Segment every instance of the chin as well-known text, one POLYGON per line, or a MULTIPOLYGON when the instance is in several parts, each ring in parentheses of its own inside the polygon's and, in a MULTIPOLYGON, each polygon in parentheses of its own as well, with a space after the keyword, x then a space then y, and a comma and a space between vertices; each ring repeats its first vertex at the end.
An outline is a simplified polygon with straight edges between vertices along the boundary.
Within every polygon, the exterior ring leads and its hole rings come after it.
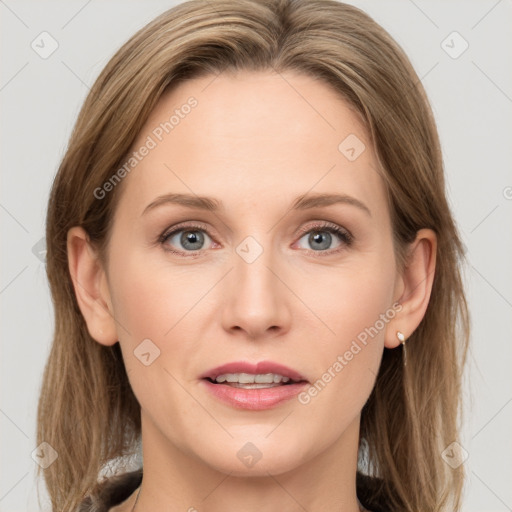
MULTIPOLYGON (((277 475, 291 471, 299 467, 307 458, 304 451, 304 442, 288 437, 286 443, 276 436, 273 440, 268 437, 268 427, 263 434, 231 438, 228 443, 216 443, 197 455, 207 464, 219 471, 233 476, 244 477, 268 477, 268 474, 277 475)), ((315 453, 311 453, 312 458, 315 453)))

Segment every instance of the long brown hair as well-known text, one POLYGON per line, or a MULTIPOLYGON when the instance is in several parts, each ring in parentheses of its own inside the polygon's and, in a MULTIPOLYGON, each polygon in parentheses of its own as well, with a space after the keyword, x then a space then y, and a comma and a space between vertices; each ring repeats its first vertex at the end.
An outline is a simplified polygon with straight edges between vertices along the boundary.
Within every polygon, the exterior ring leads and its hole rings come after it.
POLYGON ((461 417, 461 373, 466 357, 469 332, 469 321, 461 274, 464 251, 447 202, 438 134, 425 91, 408 58, 387 32, 360 9, 332 0, 192 0, 163 13, 125 43, 103 69, 84 102, 51 190, 47 219, 47 270, 55 311, 55 333, 43 379, 38 410, 38 443, 48 442, 60 455, 43 473, 54 511, 73 511, 86 494, 98 491, 98 475, 111 462, 133 451, 141 436, 140 407, 129 384, 118 343, 107 347, 91 339, 76 300, 68 268, 66 238, 69 228, 81 225, 101 251, 105 249, 119 192, 119 186, 99 201, 94 192, 120 168, 135 139, 162 93, 181 81, 227 70, 293 70, 318 78, 336 90, 360 114, 368 130, 387 185, 397 259, 403 266, 406 247, 420 228, 432 228, 438 236, 437 262, 430 302, 422 322, 407 342, 407 367, 403 366, 401 349, 385 351, 374 389, 362 411, 359 473, 379 477, 380 485, 373 490, 375 503, 385 501, 396 512, 459 510, 463 484, 463 466, 453 469, 444 462, 440 453, 457 438, 461 417))

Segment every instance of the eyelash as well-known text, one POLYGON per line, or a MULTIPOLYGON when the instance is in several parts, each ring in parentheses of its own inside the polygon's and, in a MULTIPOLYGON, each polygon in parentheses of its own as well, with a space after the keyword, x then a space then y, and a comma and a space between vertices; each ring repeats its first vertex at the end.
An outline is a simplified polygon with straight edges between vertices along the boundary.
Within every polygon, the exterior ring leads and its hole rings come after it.
MULTIPOLYGON (((328 232, 338 236, 341 241, 344 245, 333 250, 319 251, 308 250, 307 252, 316 257, 321 257, 325 255, 331 255, 340 252, 345 248, 351 246, 354 240, 352 234, 347 230, 335 224, 326 221, 322 221, 306 228, 302 228, 299 232, 299 239, 311 232, 328 232)), ((170 231, 164 231, 158 238, 158 243, 164 246, 165 251, 182 256, 189 257, 199 257, 204 250, 194 251, 196 252, 188 251, 184 252, 175 250, 165 246, 167 241, 174 235, 182 231, 204 231, 213 241, 213 237, 208 233, 208 229, 204 225, 191 223, 192 224, 178 225, 170 231)))

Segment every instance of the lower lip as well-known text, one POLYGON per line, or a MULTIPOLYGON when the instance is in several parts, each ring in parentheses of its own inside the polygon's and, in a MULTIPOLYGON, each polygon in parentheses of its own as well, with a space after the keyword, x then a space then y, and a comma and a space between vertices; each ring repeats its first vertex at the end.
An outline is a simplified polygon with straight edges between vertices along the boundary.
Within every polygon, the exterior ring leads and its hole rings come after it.
POLYGON ((255 410, 263 410, 271 408, 298 395, 301 391, 308 383, 304 382, 290 384, 267 388, 253 389, 247 389, 232 387, 228 385, 220 384, 214 384, 207 379, 203 379, 206 388, 216 397, 222 401, 236 408, 255 410))

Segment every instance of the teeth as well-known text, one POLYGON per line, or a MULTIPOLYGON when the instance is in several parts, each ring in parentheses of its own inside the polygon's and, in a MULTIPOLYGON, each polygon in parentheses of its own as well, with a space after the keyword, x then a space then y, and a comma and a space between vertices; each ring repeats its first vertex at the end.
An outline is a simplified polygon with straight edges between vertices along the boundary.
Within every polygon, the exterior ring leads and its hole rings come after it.
POLYGON ((226 382, 231 383, 250 384, 255 383, 263 384, 282 383, 286 383, 291 380, 289 377, 285 377, 281 375, 277 374, 267 373, 269 374, 256 374, 258 375, 243 373, 232 373, 228 374, 223 374, 216 377, 215 381, 218 383, 226 382))

